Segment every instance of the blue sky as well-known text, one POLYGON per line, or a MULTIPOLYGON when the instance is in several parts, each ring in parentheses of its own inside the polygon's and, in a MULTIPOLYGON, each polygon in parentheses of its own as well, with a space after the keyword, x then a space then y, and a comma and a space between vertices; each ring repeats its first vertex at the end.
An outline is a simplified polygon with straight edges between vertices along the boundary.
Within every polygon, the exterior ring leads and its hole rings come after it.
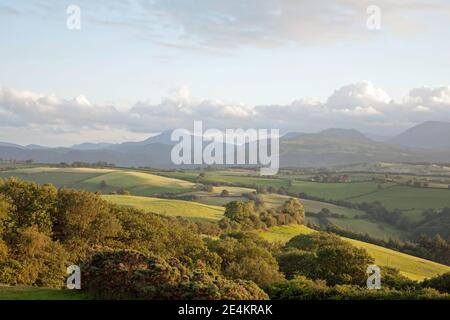
MULTIPOLYGON (((445 100, 450 71, 450 6, 447 1, 358 0, 318 1, 269 0, 225 1, 206 0, 100 1, 47 1, 3 0, 0 4, 0 86, 18 99, 16 104, 5 92, 0 100, 0 110, 14 118, 14 125, 4 120, 0 125, 4 128, 0 141, 16 141, 21 143, 64 144, 92 139, 111 140, 137 139, 161 129, 150 121, 146 129, 134 123, 87 123, 83 134, 74 120, 62 115, 60 121, 45 123, 39 127, 39 121, 25 118, 16 112, 28 97, 24 92, 31 92, 43 115, 47 109, 37 97, 57 96, 60 106, 72 107, 76 97, 83 96, 96 113, 110 106, 119 112, 136 109, 138 105, 148 105, 147 115, 180 95, 180 88, 186 104, 192 107, 215 101, 214 110, 229 107, 235 111, 242 105, 244 111, 260 106, 291 106, 298 100, 319 100, 323 105, 335 91, 351 84, 370 95, 371 87, 382 89, 406 113, 402 100, 408 100, 412 89, 427 86, 436 90, 445 100), (81 30, 68 30, 66 9, 71 3, 81 7, 81 30), (381 30, 368 30, 366 7, 375 3, 381 9, 381 30), (118 130, 113 136, 99 136, 98 132, 108 129, 118 130), (60 138, 54 138, 54 132, 59 132, 60 138), (369 81, 370 86, 360 84, 369 81)), ((384 119, 343 121, 335 126, 353 126, 371 132, 388 127, 387 132, 393 132, 417 122, 417 116, 402 121, 403 113, 388 126, 374 124, 384 119)), ((316 126, 306 123, 295 131, 319 130, 331 124, 325 119, 316 126)), ((360 102, 349 109, 373 107, 380 112, 381 107, 360 102)), ((280 129, 295 130, 296 126, 279 120, 280 129)), ((259 118, 258 126, 268 125, 270 118, 265 122, 250 111, 248 119, 259 118)), ((441 115, 434 112, 428 117, 443 116, 446 121, 448 114, 441 115)), ((182 124, 169 121, 164 126, 182 124)), ((436 101, 428 96, 421 100, 436 101)), ((440 103, 436 109, 446 109, 440 103)), ((161 121, 155 115, 153 121, 161 121)))

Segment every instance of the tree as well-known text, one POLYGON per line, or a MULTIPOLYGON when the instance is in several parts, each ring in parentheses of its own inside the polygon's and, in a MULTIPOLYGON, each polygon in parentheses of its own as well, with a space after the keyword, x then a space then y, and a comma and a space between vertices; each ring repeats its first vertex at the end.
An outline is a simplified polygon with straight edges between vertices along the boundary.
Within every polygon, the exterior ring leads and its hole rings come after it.
POLYGON ((66 269, 68 265, 68 254, 58 242, 54 242, 49 236, 40 232, 37 226, 20 229, 17 236, 10 245, 8 259, 3 260, 0 264, 0 282, 15 285, 20 285, 54 287, 60 287, 65 279, 66 269))
POLYGON ((363 285, 367 277, 366 272, 367 266, 374 262, 373 258, 368 255, 366 250, 357 248, 348 243, 343 241, 335 235, 324 232, 320 232, 307 235, 299 235, 290 240, 286 245, 285 250, 292 250, 292 248, 309 253, 296 252, 295 255, 281 255, 282 260, 280 267, 291 277, 297 274, 306 276, 313 279, 321 279, 326 280, 328 284, 350 284, 363 285), (287 266, 286 261, 288 259, 294 260, 298 267, 296 270, 294 265, 287 266))
POLYGON ((57 210, 54 220, 54 237, 59 240, 70 248, 74 257, 80 258, 85 255, 85 250, 95 245, 105 245, 107 240, 112 238, 117 235, 121 228, 119 221, 111 212, 109 204, 96 194, 84 191, 69 189, 62 189, 58 192, 57 205, 57 210))
POLYGON ((115 238, 115 248, 120 249, 128 249, 137 250, 146 255, 156 255, 165 259, 176 257, 184 264, 189 266, 193 266, 200 261, 212 269, 220 269, 220 258, 215 254, 209 251, 205 243, 199 234, 194 232, 176 218, 169 218, 131 208, 115 207, 112 214, 120 221, 121 229, 115 238))
POLYGON ((448 272, 441 275, 439 275, 430 279, 426 279, 426 280, 422 282, 422 287, 427 288, 433 288, 443 293, 449 293, 450 295, 450 272, 448 272))
POLYGON ((100 252, 93 256, 82 268, 84 275, 82 279, 83 283, 82 287, 94 298, 107 299, 168 299, 172 300, 189 299, 252 299, 259 300, 269 298, 257 285, 250 281, 236 280, 228 280, 216 272, 210 271, 200 264, 194 269, 187 268, 177 259, 164 259, 152 256, 148 256, 136 251, 123 250, 114 252, 100 252))
POLYGON ((123 188, 120 188, 117 190, 117 194, 120 195, 130 195, 130 192, 127 190, 123 188))
POLYGON ((296 249, 290 249, 282 252, 277 256, 277 260, 281 271, 287 279, 292 279, 300 274, 311 277, 315 274, 313 272, 310 276, 309 272, 313 263, 315 263, 315 257, 314 253, 296 249))
POLYGON ((21 181, 12 177, 0 184, 0 194, 9 199, 12 205, 8 219, 8 234, 12 238, 18 229, 34 226, 37 226, 40 232, 50 235, 52 231, 52 221, 56 207, 57 189, 51 185, 38 185, 37 183, 21 181))
POLYGON ((243 222, 248 219, 253 215, 255 214, 254 203, 251 201, 247 202, 239 201, 233 201, 226 204, 225 209, 224 216, 228 218, 233 221, 239 222, 239 223, 243 222))
POLYGON ((349 244, 349 245, 321 247, 316 253, 316 268, 315 276, 311 277, 314 279, 323 279, 327 281, 327 283, 332 285, 339 284, 350 284, 363 285, 367 279, 366 269, 368 265, 374 262, 373 258, 370 257, 365 249, 356 248, 349 244))
POLYGON ((230 194, 228 190, 224 189, 224 191, 223 189, 220 195, 222 197, 229 197, 230 194))
POLYGON ((305 211, 302 203, 296 198, 291 198, 285 202, 279 209, 280 213, 290 215, 295 221, 296 222, 300 224, 304 223, 305 215, 305 211))
POLYGON ((277 261, 267 249, 268 245, 263 243, 263 239, 255 239, 249 236, 242 234, 231 234, 223 237, 219 240, 209 242, 208 246, 210 250, 218 254, 222 258, 221 268, 222 274, 231 279, 244 279, 253 281, 260 286, 264 286, 282 279, 282 275, 279 273, 277 261))
POLYGON ((0 194, 0 238, 1 240, 4 231, 7 226, 7 221, 10 215, 10 213, 12 209, 12 205, 11 201, 4 196, 5 195, 0 194))

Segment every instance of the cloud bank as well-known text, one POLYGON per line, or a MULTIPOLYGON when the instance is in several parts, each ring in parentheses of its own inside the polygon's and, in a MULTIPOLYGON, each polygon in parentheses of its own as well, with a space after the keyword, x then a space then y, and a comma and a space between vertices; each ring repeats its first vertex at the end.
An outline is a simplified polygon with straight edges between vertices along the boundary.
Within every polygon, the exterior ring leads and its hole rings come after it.
POLYGON ((231 128, 279 128, 281 132, 296 131, 312 132, 332 127, 355 128, 362 131, 382 134, 395 133, 420 122, 431 120, 450 121, 450 86, 412 88, 404 98, 399 101, 392 100, 387 92, 367 81, 346 85, 334 91, 325 101, 304 98, 285 105, 262 105, 252 106, 215 99, 196 99, 186 87, 172 92, 159 103, 139 102, 125 110, 109 105, 92 104, 87 97, 81 95, 72 99, 63 99, 56 96, 28 91, 23 91, 0 86, 0 127, 2 131, 1 140, 12 141, 14 137, 5 136, 10 129, 16 132, 31 133, 35 143, 45 144, 38 135, 58 134, 63 140, 65 135, 76 135, 78 141, 84 141, 86 132, 96 132, 105 141, 110 141, 112 132, 117 132, 141 135, 158 132, 171 128, 184 128, 191 129, 195 120, 203 120, 205 127, 222 129, 231 128))

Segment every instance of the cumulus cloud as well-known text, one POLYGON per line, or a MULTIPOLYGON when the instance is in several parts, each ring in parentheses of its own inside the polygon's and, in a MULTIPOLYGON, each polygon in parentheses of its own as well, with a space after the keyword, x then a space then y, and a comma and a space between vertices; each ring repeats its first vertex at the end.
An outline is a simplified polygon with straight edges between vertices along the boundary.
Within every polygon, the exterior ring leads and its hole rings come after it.
POLYGON ((395 101, 382 89, 367 81, 341 87, 331 94, 329 98, 323 102, 318 99, 300 99, 286 105, 263 105, 253 106, 210 99, 202 100, 194 98, 187 88, 174 91, 159 103, 139 102, 125 110, 106 105, 97 105, 90 102, 87 97, 81 95, 72 99, 64 99, 51 95, 0 87, 0 127, 29 130, 46 134, 57 133, 61 135, 78 133, 83 138, 83 132, 103 133, 103 140, 108 140, 108 134, 111 130, 139 134, 146 134, 158 132, 171 128, 184 128, 191 129, 195 120, 203 120, 205 127, 222 129, 231 128, 279 128, 282 132, 291 131, 314 131, 332 127, 356 128, 363 131, 395 132, 426 120, 435 120, 450 121, 450 86, 431 88, 425 87, 412 89, 401 101, 395 101))

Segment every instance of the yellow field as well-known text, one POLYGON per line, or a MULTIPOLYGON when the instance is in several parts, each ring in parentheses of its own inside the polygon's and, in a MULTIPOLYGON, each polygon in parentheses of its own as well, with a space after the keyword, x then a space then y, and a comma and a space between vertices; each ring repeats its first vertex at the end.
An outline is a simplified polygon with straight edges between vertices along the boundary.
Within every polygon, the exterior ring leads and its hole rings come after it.
MULTIPOLYGON (((387 266, 399 269, 402 274, 411 279, 416 280, 421 280, 435 276, 446 272, 450 272, 450 267, 427 260, 402 253, 379 246, 343 237, 340 237, 344 240, 349 242, 357 247, 366 249, 371 256, 375 259, 375 263, 381 266, 387 266)), ((303 225, 290 225, 286 226, 280 226, 274 227, 267 231, 264 231, 257 233, 265 239, 272 242, 286 242, 293 237, 299 234, 308 234, 316 231, 309 228, 303 225)))
POLYGON ((146 211, 171 216, 178 216, 188 218, 193 220, 214 221, 218 221, 223 217, 224 209, 223 207, 202 204, 196 202, 168 199, 163 199, 147 197, 128 196, 116 195, 102 195, 103 198, 108 201, 118 205, 132 207, 146 211))
POLYGON ((174 193, 184 191, 188 191, 194 188, 195 184, 191 182, 145 173, 133 171, 116 171, 97 176, 93 178, 83 181, 83 184, 98 186, 103 181, 110 187, 130 189, 129 191, 136 195, 143 196, 152 195, 152 194, 169 192, 174 193))
POLYGON ((17 169, 9 171, 4 171, 4 173, 30 174, 45 173, 96 173, 103 174, 113 172, 118 170, 113 169, 91 168, 67 168, 47 167, 34 167, 30 168, 25 168, 17 169))

